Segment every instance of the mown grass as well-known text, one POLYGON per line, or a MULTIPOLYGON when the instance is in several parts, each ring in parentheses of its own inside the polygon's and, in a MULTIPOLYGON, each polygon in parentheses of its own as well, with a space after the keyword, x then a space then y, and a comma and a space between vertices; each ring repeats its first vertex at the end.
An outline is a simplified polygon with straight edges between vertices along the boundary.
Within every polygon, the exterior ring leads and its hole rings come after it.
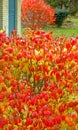
POLYGON ((48 32, 52 30, 53 30, 53 37, 65 36, 66 37, 74 36, 78 36, 78 28, 63 28, 65 27, 57 28, 51 27, 44 30, 47 32, 48 32))
POLYGON ((78 18, 77 17, 73 17, 69 16, 65 21, 62 27, 59 28, 54 25, 47 25, 44 30, 47 32, 51 31, 52 29, 53 31, 53 37, 65 36, 66 37, 74 36, 78 36, 78 18))

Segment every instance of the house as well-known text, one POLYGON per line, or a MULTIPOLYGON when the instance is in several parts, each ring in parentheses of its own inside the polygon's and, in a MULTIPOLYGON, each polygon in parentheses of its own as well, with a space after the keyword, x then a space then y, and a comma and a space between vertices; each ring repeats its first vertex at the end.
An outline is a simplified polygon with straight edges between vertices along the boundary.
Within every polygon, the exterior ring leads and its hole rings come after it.
POLYGON ((0 30, 2 30, 2 29, 6 31, 7 34, 11 36, 11 31, 15 29, 16 31, 17 29, 17 32, 20 36, 21 34, 21 1, 23 0, 0 0, 0 30))

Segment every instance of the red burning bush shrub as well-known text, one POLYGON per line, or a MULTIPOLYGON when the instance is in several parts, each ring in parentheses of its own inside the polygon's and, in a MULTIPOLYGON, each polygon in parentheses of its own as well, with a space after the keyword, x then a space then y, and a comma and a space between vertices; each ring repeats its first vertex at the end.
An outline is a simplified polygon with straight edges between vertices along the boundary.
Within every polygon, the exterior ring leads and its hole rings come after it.
POLYGON ((45 25, 49 24, 52 23, 50 24, 54 23, 55 19, 55 10, 50 7, 50 5, 49 5, 43 0, 23 0, 22 3, 22 24, 26 27, 28 27, 34 30, 43 28, 44 26, 45 28, 45 25))
POLYGON ((5 33, 0 33, 0 129, 7 130, 41 130, 45 129, 50 130, 62 130, 66 129, 77 130, 78 128, 78 38, 73 37, 69 39, 64 39, 64 37, 60 37, 56 39, 56 40, 51 37, 51 33, 46 33, 43 31, 37 31, 35 32, 31 31, 33 32, 28 32, 27 39, 24 39, 14 35, 14 37, 10 38, 5 35, 5 33))

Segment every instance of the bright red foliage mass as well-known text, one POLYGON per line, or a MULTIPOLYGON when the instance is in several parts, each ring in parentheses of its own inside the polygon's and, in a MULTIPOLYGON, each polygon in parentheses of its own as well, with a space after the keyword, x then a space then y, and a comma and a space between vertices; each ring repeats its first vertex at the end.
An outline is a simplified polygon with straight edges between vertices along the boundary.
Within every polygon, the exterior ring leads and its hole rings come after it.
POLYGON ((55 15, 54 17, 55 13, 55 10, 50 7, 50 5, 49 5, 45 2, 43 1, 45 0, 23 0, 22 3, 22 22, 25 27, 28 27, 34 30, 43 28, 43 26, 44 28, 46 24, 49 24, 52 23, 50 24, 54 23, 55 19, 55 15))
POLYGON ((7 37, 4 32, 0 32, 0 130, 77 130, 78 128, 78 37, 74 38, 74 37, 66 39, 67 38, 61 37, 54 39, 51 37, 51 33, 46 33, 43 31, 39 31, 33 32, 35 31, 29 31, 26 39, 19 37, 13 33, 14 36, 11 38, 7 37))

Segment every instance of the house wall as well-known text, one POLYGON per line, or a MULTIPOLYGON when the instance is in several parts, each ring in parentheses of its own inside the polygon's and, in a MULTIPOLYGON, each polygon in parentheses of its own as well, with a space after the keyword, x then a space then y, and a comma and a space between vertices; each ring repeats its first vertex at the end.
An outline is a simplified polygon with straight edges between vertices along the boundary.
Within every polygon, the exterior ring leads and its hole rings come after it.
POLYGON ((9 13, 9 34, 11 37, 12 31, 13 30, 17 27, 15 26, 16 22, 16 19, 15 21, 16 15, 16 0, 9 0, 9 8, 8 13, 9 11, 8 15, 9 13))
MULTIPOLYGON (((0 29, 1 29, 5 30, 8 35, 9 33, 9 23, 10 25, 9 20, 9 0, 0 0, 0 29)), ((15 29, 16 29, 18 34, 21 35, 21 1, 23 0, 16 0, 16 12, 15 25, 15 29)))
POLYGON ((16 0, 17 3, 16 6, 17 4, 16 9, 17 7, 16 14, 16 26, 17 32, 20 36, 21 34, 21 1, 23 0, 16 0))
POLYGON ((3 27, 2 26, 2 20, 3 18, 2 19, 3 9, 3 5, 2 7, 3 3, 3 0, 0 0, 0 31, 3 27))
POLYGON ((9 3, 8 5, 8 0, 3 0, 3 23, 2 27, 3 25, 3 30, 5 30, 8 35, 8 7, 9 3))

